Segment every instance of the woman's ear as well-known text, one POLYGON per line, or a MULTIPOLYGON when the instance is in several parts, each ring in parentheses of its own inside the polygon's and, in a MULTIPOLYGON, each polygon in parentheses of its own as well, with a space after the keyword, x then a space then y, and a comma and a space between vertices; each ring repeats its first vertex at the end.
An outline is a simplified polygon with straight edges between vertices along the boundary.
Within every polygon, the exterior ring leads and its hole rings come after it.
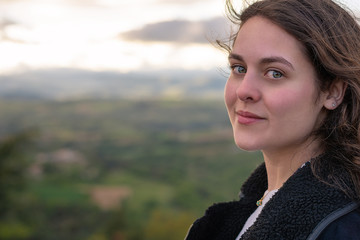
POLYGON ((329 110, 333 110, 335 109, 342 103, 345 93, 347 87, 347 83, 346 83, 342 80, 335 80, 330 86, 326 94, 327 95, 323 106, 329 110))

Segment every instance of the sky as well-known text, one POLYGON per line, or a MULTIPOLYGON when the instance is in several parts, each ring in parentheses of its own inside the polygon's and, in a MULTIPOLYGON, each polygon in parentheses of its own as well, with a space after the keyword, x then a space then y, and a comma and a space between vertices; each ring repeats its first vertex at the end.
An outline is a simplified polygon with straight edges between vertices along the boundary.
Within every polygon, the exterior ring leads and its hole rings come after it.
MULTIPOLYGON (((224 13, 224 0, 0 0, 0 74, 10 74, 20 71, 38 69, 73 68, 94 71, 117 71, 123 73, 150 70, 168 69, 205 70, 226 65, 226 58, 225 54, 211 45, 207 39, 212 40, 230 31, 229 25, 225 22, 224 13)), ((350 8, 355 10, 360 8, 360 3, 355 3, 359 0, 343 0, 350 8)))
POLYGON ((96 71, 113 70, 122 72, 139 71, 146 69, 181 68, 188 69, 208 69, 217 65, 223 60, 218 59, 220 52, 209 44, 206 40, 219 25, 223 24, 222 0, 0 0, 0 74, 26 69, 53 68, 73 68, 88 69, 96 71))

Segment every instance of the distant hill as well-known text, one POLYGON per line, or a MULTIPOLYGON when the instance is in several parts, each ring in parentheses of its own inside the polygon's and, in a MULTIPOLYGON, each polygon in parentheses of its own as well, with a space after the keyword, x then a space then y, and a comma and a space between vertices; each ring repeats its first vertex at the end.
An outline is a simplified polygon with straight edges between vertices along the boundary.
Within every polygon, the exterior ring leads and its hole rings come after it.
POLYGON ((24 71, 9 75, 0 75, 0 97, 10 99, 51 99, 62 100, 92 98, 106 99, 117 98, 131 99, 148 98, 222 98, 226 78, 224 70, 216 69, 207 71, 201 70, 183 70, 177 69, 171 70, 151 71, 123 73, 112 71, 104 71, 100 72, 65 68, 67 69, 52 69, 24 71))

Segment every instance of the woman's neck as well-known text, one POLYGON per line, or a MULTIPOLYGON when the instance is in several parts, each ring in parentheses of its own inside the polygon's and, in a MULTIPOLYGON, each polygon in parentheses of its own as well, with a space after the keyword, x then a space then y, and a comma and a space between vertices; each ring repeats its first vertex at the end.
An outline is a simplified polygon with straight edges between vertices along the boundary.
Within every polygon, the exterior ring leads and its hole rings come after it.
POLYGON ((281 151, 262 151, 264 159, 267 172, 268 182, 268 190, 270 191, 275 189, 279 189, 287 180, 290 177, 305 163, 309 161, 311 158, 315 157, 321 153, 319 146, 314 141, 310 144, 306 145, 306 147, 300 147, 295 150, 293 149, 289 149, 281 151))

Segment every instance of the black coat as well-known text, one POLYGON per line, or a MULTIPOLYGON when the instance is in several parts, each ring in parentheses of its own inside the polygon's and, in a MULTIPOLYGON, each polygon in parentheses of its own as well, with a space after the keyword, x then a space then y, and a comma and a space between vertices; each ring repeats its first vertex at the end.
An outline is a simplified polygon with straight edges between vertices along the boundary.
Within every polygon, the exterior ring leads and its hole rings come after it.
MULTIPOLYGON (((291 176, 265 206, 254 224, 242 236, 241 240, 290 240, 323 239, 330 240, 334 239, 339 240, 360 240, 360 218, 359 205, 347 197, 343 192, 332 187, 318 180, 312 173, 309 162, 306 165, 291 176)), ((260 199, 267 188, 267 184, 266 169, 263 163, 254 172, 242 187, 240 195, 240 200, 226 203, 219 203, 212 206, 208 209, 203 217, 194 222, 185 240, 235 240, 248 218, 256 209, 256 201, 260 199)))

